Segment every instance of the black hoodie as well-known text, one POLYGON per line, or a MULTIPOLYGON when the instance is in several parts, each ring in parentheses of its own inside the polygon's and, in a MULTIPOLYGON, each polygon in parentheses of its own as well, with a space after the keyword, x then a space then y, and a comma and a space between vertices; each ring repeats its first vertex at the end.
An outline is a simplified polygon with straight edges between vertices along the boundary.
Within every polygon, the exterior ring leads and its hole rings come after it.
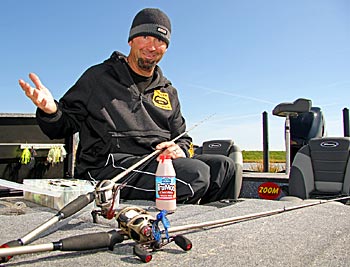
MULTIPOLYGON (((151 153, 157 144, 170 140, 182 133, 186 130, 185 120, 182 116, 177 91, 163 75, 159 67, 156 67, 153 82, 145 89, 144 93, 140 93, 132 79, 127 66, 126 57, 118 52, 114 52, 109 59, 100 64, 90 67, 57 103, 58 111, 51 116, 38 109, 36 114, 38 123, 42 130, 49 138, 54 139, 68 137, 79 131, 79 145, 77 153, 77 175, 79 176, 91 169, 102 167, 105 163, 109 153, 121 153, 120 157, 126 154, 143 155, 151 153)), ((176 142, 186 153, 192 140, 189 136, 185 135, 176 142)))

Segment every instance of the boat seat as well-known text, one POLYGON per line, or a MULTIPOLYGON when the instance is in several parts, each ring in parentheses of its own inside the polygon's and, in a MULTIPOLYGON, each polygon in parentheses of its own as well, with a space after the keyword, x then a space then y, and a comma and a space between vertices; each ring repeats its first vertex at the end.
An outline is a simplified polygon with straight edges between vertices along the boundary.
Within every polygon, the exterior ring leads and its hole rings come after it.
POLYGON ((290 172, 291 161, 290 140, 291 142, 290 135, 290 118, 293 117, 297 117, 299 113, 309 112, 311 108, 312 104, 312 101, 308 99, 300 98, 291 103, 287 102, 278 104, 273 110, 272 113, 274 115, 287 118, 286 119, 285 124, 285 134, 286 156, 286 168, 285 172, 288 176, 290 172))
POLYGON ((273 110, 272 114, 278 116, 283 117, 287 117, 287 115, 291 117, 297 116, 299 113, 308 112, 310 111, 312 104, 311 100, 302 98, 300 98, 292 102, 287 102, 278 104, 273 110))
POLYGON ((237 199, 239 197, 242 185, 243 173, 243 158, 241 150, 234 142, 233 140, 211 140, 209 141, 205 141, 201 147, 199 147, 195 150, 195 154, 215 154, 224 155, 234 160, 235 166, 235 176, 234 195, 234 199, 237 199))
POLYGON ((350 163, 349 159, 350 145, 350 137, 326 137, 322 138, 312 138, 307 145, 304 146, 297 152, 292 165, 289 180, 289 195, 298 197, 303 199, 316 198, 329 198, 349 195, 350 187, 350 163))

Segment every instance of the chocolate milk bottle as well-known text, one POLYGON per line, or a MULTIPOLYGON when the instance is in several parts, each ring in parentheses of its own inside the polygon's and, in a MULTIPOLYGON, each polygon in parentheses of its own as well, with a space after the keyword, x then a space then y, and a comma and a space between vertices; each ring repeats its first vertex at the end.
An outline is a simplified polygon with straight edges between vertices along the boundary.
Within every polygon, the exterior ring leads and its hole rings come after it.
POLYGON ((176 174, 172 162, 170 155, 161 155, 156 172, 155 184, 156 198, 156 208, 159 210, 166 210, 170 213, 176 211, 176 174))

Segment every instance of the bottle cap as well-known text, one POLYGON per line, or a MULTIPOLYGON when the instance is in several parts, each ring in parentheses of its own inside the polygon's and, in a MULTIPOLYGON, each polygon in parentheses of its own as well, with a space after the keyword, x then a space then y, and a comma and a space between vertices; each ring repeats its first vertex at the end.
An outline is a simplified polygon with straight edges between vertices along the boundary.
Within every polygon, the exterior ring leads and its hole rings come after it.
POLYGON ((168 153, 168 155, 161 154, 160 157, 160 161, 163 163, 165 159, 171 159, 171 157, 168 153))

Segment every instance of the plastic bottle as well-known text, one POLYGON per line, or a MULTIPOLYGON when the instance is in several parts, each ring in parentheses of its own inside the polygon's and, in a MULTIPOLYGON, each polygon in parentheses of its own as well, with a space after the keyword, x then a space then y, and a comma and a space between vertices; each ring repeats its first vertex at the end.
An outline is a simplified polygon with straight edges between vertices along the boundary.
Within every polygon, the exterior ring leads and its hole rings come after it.
POLYGON ((156 172, 155 184, 156 198, 156 208, 159 210, 166 210, 170 213, 176 211, 176 174, 172 162, 170 155, 161 155, 156 172))

